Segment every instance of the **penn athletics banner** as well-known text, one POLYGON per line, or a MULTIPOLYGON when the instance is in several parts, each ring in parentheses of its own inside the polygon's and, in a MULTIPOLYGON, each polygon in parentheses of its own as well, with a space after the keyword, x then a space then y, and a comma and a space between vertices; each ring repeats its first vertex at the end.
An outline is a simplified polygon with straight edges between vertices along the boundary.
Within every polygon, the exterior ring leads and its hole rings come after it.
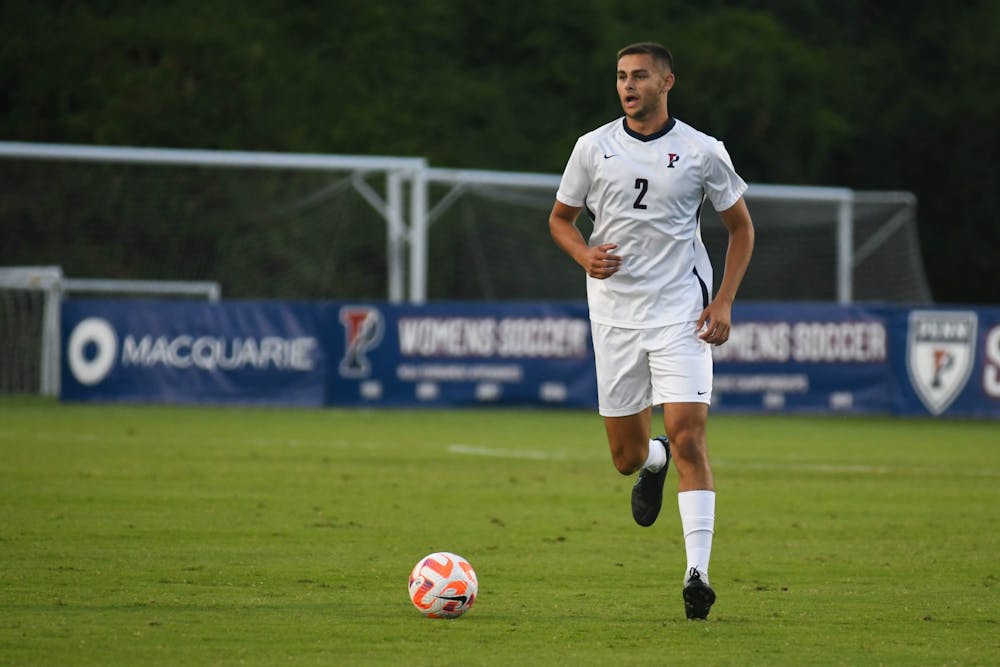
POLYGON ((323 405, 325 401, 325 360, 315 306, 260 302, 205 303, 201 302, 81 299, 64 301, 61 312, 62 342, 61 398, 74 400, 185 403, 235 403, 323 405))
POLYGON ((713 387, 713 410, 883 413, 892 410, 896 388, 890 369, 889 328, 883 313, 859 307, 843 307, 825 304, 738 304, 734 309, 730 341, 713 349, 715 372, 713 387))
POLYGON ((587 308, 581 303, 506 302, 432 303, 423 306, 356 304, 328 304, 324 307, 329 355, 336 362, 329 377, 328 397, 331 404, 411 406, 428 405, 549 405, 596 406, 596 382, 587 308))
POLYGON ((895 407, 897 412, 920 412, 922 407, 931 414, 939 415, 1000 417, 1000 308, 982 309, 939 308, 892 313, 895 349, 905 349, 905 354, 897 354, 893 360, 895 373, 901 375, 905 372, 908 382, 902 382, 895 407))
MULTIPOLYGON (((436 303, 418 306, 365 302, 226 302, 220 303, 120 300, 67 300, 62 309, 62 397, 71 400, 194 403, 246 403, 347 406, 402 406, 518 405, 596 407, 596 383, 587 308, 583 302, 436 303)), ((714 349, 713 411, 886 413, 926 415, 1000 417, 1000 308, 936 308, 922 309, 814 304, 737 304, 730 342, 714 349)))
POLYGON ((734 325, 729 343, 714 350, 715 366, 713 410, 885 413, 963 417, 1000 417, 1000 308, 941 307, 916 310, 890 306, 841 306, 822 304, 738 304, 733 310, 734 325))
MULTIPOLYGON (((945 309, 911 310, 899 307, 842 306, 829 304, 738 304, 730 342, 714 349, 713 411, 860 413, 1000 417, 1000 309, 945 309)), ((330 304, 326 306, 327 356, 332 360, 327 395, 330 404, 395 406, 513 404, 596 407, 596 383, 586 304, 505 302, 393 306, 373 304, 330 304)))

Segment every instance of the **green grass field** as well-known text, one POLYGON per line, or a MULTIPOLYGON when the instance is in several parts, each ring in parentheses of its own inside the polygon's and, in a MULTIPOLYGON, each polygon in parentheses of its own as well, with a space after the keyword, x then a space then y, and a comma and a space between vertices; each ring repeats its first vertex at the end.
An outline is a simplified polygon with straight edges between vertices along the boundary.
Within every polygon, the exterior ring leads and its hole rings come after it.
POLYGON ((599 417, 584 411, 354 411, 62 405, 41 399, 0 396, 0 663, 21 665, 242 664, 273 665, 612 665, 679 664, 701 665, 1000 665, 1000 423, 879 418, 712 417, 709 436, 719 494, 711 579, 719 598, 707 622, 686 622, 680 595, 684 547, 672 493, 657 524, 645 530, 632 524, 628 501, 631 479, 618 476, 610 462, 599 417), (439 549, 467 556, 480 576, 480 596, 472 610, 456 621, 424 619, 407 600, 406 578, 417 559, 439 549))

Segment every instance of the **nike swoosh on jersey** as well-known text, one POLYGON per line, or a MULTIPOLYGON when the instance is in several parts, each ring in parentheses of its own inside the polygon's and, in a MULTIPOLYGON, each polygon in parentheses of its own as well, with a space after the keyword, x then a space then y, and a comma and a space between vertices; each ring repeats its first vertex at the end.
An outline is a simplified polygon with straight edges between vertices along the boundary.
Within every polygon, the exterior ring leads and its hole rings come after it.
POLYGON ((609 154, 605 154, 603 155, 604 159, 608 159, 612 157, 614 157, 618 154, 613 154, 607 155, 609 154))

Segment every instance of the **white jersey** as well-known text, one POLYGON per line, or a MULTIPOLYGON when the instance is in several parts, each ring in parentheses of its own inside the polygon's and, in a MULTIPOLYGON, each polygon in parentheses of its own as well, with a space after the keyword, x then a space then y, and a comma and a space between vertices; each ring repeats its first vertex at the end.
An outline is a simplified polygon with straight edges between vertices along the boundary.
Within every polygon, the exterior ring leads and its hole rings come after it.
POLYGON ((595 224, 588 244, 618 243, 611 253, 623 257, 620 271, 603 280, 587 277, 587 293, 591 321, 626 328, 649 328, 696 321, 711 297, 712 269, 701 238, 699 216, 703 201, 707 198, 718 212, 731 208, 748 187, 736 172, 723 143, 673 118, 664 130, 647 137, 629 130, 623 117, 579 137, 568 162, 555 198, 567 206, 586 207, 595 224))

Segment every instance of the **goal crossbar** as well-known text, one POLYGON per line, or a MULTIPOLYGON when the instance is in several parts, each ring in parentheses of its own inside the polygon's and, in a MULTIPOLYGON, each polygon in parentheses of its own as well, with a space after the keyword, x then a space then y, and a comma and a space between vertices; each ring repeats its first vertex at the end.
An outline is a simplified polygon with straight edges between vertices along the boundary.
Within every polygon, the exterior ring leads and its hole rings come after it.
POLYGON ((197 149, 180 149, 32 143, 28 142, 0 142, 0 156, 14 158, 155 164, 162 165, 187 166, 300 169, 307 170, 376 171, 426 169, 426 160, 422 158, 392 157, 356 155, 338 155, 197 149))

